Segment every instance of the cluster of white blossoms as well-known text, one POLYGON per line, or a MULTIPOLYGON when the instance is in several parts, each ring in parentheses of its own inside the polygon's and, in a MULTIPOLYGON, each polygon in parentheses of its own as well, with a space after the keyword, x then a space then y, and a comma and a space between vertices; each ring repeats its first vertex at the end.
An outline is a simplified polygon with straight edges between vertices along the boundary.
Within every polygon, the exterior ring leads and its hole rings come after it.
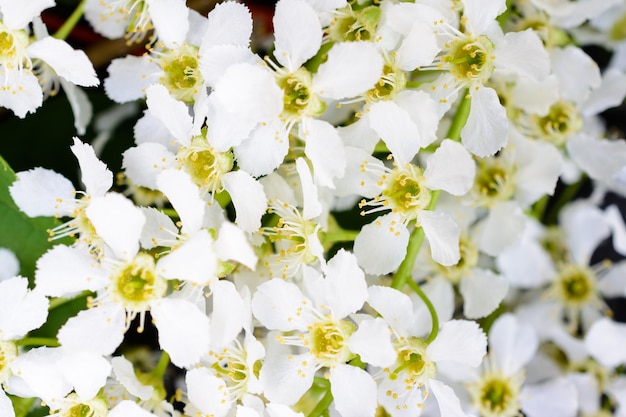
MULTIPOLYGON (((220 2, 205 16, 187 7, 185 0, 84 0, 77 10, 103 36, 147 43, 147 53, 113 59, 102 83, 108 97, 119 104, 138 101, 146 108, 134 126, 135 145, 122 153, 122 172, 113 173, 91 145, 75 136, 71 150, 80 166, 80 187, 59 173, 41 167, 19 172, 7 191, 23 218, 52 217, 56 225, 48 229, 50 248, 33 264, 34 276, 20 275, 20 248, 0 249, 0 417, 324 417, 472 417, 626 417, 626 324, 614 319, 611 307, 626 299, 626 223, 615 202, 626 197, 626 141, 607 128, 599 113, 621 104, 626 94, 626 0, 278 0, 272 19, 274 41, 265 56, 252 49, 253 21, 248 7, 235 1, 220 2), (612 57, 603 71, 584 48, 601 45, 612 57), (139 354, 130 342, 149 331, 158 336, 139 354), (600 246, 613 248, 612 261, 599 255, 600 246), (591 196, 579 197, 581 184, 592 188, 591 196)), ((82 89, 101 83, 86 55, 61 39, 68 34, 50 36, 39 15, 55 0, 0 0, 0 104, 24 119, 61 87, 72 105, 78 134, 82 136, 93 112, 82 89)))

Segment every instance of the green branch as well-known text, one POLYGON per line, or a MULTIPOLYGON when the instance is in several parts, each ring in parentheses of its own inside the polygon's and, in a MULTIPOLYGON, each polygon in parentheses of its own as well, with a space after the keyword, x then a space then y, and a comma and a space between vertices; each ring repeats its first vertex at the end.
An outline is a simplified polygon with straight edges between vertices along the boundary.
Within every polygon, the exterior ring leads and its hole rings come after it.
POLYGON ((79 21, 83 15, 85 5, 88 0, 81 0, 80 2, 74 11, 65 22, 53 36, 53 37, 58 39, 65 40, 69 35, 79 21))

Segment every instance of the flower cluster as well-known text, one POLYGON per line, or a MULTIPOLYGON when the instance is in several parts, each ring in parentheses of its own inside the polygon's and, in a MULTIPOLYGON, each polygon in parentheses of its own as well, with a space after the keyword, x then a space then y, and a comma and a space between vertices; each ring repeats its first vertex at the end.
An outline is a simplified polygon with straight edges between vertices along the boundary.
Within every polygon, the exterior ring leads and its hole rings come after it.
POLYGON ((71 103, 78 135, 82 136, 94 113, 82 88, 100 85, 113 102, 146 104, 133 127, 134 145, 122 152, 122 172, 112 172, 95 146, 74 136, 71 149, 80 170, 80 186, 53 170, 40 167, 17 172, 4 192, 18 218, 39 229, 37 217, 48 217, 47 246, 28 275, 20 236, 13 247, 0 249, 0 417, 319 417, 438 416, 527 417, 626 416, 626 325, 613 318, 612 306, 626 295, 626 224, 616 201, 626 195, 626 142, 611 132, 599 114, 620 105, 626 95, 626 3, 622 0, 415 0, 278 0, 272 13, 273 43, 261 52, 254 40, 252 14, 246 5, 233 1, 220 2, 206 15, 189 8, 184 0, 82 0, 67 26, 50 36, 40 16, 55 0, 0 0, 0 104, 22 119, 62 88, 71 103), (100 35, 146 45, 145 53, 114 58, 100 79, 86 55, 63 40, 82 15, 100 35), (583 47, 602 46, 612 59, 603 71, 583 47), (616 255, 606 260, 597 249, 609 245, 616 255), (594 191, 583 198, 578 190, 585 184, 594 191), (131 340, 144 340, 138 350, 131 340))

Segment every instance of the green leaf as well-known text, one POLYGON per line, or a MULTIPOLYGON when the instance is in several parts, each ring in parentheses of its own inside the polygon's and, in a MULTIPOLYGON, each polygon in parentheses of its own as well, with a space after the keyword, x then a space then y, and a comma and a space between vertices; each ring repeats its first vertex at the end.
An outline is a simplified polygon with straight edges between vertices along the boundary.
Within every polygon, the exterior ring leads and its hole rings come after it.
POLYGON ((58 224, 58 219, 44 217, 30 218, 20 211, 9 194, 9 186, 16 180, 16 175, 1 156, 0 159, 0 246, 9 249, 15 253, 20 263, 20 274, 30 279, 32 284, 36 261, 42 254, 52 247, 53 243, 48 241, 49 236, 47 230, 58 224))

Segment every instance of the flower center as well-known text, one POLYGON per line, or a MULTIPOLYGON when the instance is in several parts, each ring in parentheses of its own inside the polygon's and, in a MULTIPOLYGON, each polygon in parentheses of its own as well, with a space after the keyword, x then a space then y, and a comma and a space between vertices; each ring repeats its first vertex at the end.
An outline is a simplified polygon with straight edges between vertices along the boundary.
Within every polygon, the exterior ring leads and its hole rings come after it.
POLYGON ((405 88, 407 80, 406 74, 401 70, 397 70, 392 66, 386 63, 383 67, 383 73, 380 79, 372 89, 367 92, 367 97, 374 101, 380 101, 392 97, 396 92, 401 91, 405 88))
POLYGON ((326 104, 316 95, 311 92, 312 80, 311 74, 303 67, 294 72, 286 75, 278 75, 278 85, 284 91, 283 100, 283 117, 288 120, 305 116, 313 116, 318 115, 324 112, 326 108, 326 104))
POLYGON ((75 394, 70 394, 66 399, 71 403, 59 412, 58 417, 105 417, 108 413, 108 407, 105 401, 101 397, 96 397, 90 400, 81 403, 79 397, 75 394))
POLYGON ((450 266, 444 266, 435 262, 436 266, 447 279, 454 284, 458 284, 463 276, 468 276, 472 273, 470 271, 477 265, 479 257, 479 249, 470 239, 468 235, 462 234, 459 241, 460 259, 456 265, 450 266))
POLYGON ((163 53, 159 60, 159 64, 163 70, 164 74, 160 81, 168 90, 173 97, 187 103, 193 103, 195 96, 203 85, 203 80, 199 70, 199 64, 198 47, 191 45, 183 44, 180 48, 163 53))
POLYGON ((329 27, 329 32, 331 39, 337 42, 352 41, 368 41, 373 39, 381 16, 381 11, 379 7, 374 5, 357 10, 352 10, 349 6, 337 11, 337 17, 332 20, 329 27))
POLYGON ((590 268, 573 264, 567 264, 560 268, 556 279, 553 285, 553 291, 555 296, 567 305, 574 307, 580 307, 597 298, 596 291, 596 279, 595 274, 590 268))
POLYGON ((197 136, 192 139, 190 146, 182 147, 177 154, 177 159, 183 166, 192 179, 195 184, 199 186, 202 192, 210 192, 214 193, 222 191, 221 177, 232 169, 234 162, 234 157, 231 151, 223 152, 216 152, 208 143, 204 136, 197 136))
POLYGON ((583 125, 583 120, 572 102, 557 101, 550 109, 547 115, 542 117, 535 117, 536 123, 541 137, 557 146, 563 146, 569 137, 580 130, 583 125))
POLYGON ((403 377, 407 385, 420 385, 424 379, 430 378, 436 376, 436 365, 427 359, 426 351, 427 345, 422 339, 413 337, 396 348, 398 355, 396 368, 389 374, 389 378, 393 380, 398 378, 401 372, 405 373, 403 377))
POLYGON ((389 173, 384 175, 382 179, 385 183, 385 187, 381 194, 384 201, 383 205, 388 205, 392 212, 401 213, 407 220, 416 218, 419 211, 427 208, 430 203, 432 194, 431 190, 421 185, 423 181, 423 172, 421 168, 411 164, 407 164, 401 168, 396 168, 389 173))
POLYGON ((550 256, 553 261, 558 264, 567 260, 568 258, 568 250, 564 242, 563 232, 560 228, 552 226, 547 228, 544 234, 540 239, 540 243, 543 248, 550 256))
POLYGON ((14 343, 7 341, 0 341, 0 385, 7 381, 11 375, 10 368, 10 364, 16 359, 18 351, 16 346, 14 343))
POLYGON ((130 262, 123 264, 111 277, 111 283, 109 289, 115 301, 121 303, 127 311, 135 313, 146 312, 149 308, 150 302, 165 295, 167 288, 167 283, 161 276, 157 274, 153 257, 146 253, 139 253, 130 262))
POLYGON ((616 19, 609 31, 609 38, 614 41, 620 41, 626 39, 626 13, 617 19, 616 19))
POLYGON ((353 324, 347 321, 343 320, 336 322, 330 321, 317 322, 310 327, 308 335, 308 341, 304 343, 309 347, 311 353, 322 366, 332 366, 335 364, 345 362, 350 359, 351 353, 348 348, 347 343, 349 337, 355 329, 353 324))
POLYGON ((479 205, 485 206, 489 206, 498 201, 505 201, 512 197, 515 191, 515 184, 512 178, 512 169, 504 166, 504 162, 496 157, 494 158, 483 158, 478 161, 476 177, 472 192, 479 205))
POLYGON ((447 49, 446 54, 442 57, 441 61, 448 64, 451 72, 457 79, 471 82, 476 80, 482 83, 486 82, 490 77, 494 70, 494 59, 493 55, 495 48, 492 42, 486 36, 482 35, 477 37, 464 36, 463 38, 456 38, 443 46, 447 49))
POLYGON ((519 407, 518 396, 520 388, 518 382, 499 373, 490 373, 479 381, 477 386, 471 389, 472 399, 481 416, 488 417, 512 417, 519 415, 519 407))
POLYGON ((22 69, 24 58, 24 51, 29 43, 28 35, 23 30, 14 31, 7 27, 0 20, 0 65, 3 65, 10 69, 22 69))

